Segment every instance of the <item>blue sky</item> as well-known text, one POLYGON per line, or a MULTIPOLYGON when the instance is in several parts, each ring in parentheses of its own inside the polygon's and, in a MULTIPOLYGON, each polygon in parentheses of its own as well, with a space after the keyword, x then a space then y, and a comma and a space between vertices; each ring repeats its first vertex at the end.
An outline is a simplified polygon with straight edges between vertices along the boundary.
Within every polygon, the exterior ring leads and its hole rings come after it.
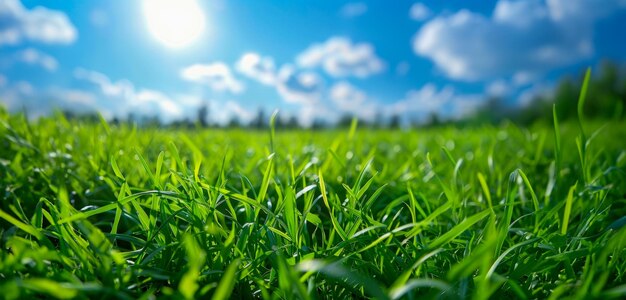
POLYGON ((600 0, 400 1, 297 1, 183 0, 173 9, 169 0, 128 1, 124 0, 97 1, 59 0, 38 1, 0 0, 0 101, 11 110, 26 108, 31 116, 47 114, 57 107, 82 111, 98 110, 107 118, 135 115, 157 115, 164 121, 195 117, 197 109, 202 103, 210 106, 210 120, 223 123, 234 117, 246 122, 254 118, 259 107, 268 112, 279 108, 283 117, 296 116, 305 126, 317 118, 333 121, 345 114, 354 114, 366 119, 399 114, 406 120, 423 119, 434 111, 446 118, 459 118, 470 113, 489 96, 503 96, 511 105, 524 106, 534 95, 550 93, 561 76, 577 76, 582 68, 597 65, 603 58, 623 63, 626 57, 626 0, 600 0), (172 47, 171 39, 186 43, 172 47))

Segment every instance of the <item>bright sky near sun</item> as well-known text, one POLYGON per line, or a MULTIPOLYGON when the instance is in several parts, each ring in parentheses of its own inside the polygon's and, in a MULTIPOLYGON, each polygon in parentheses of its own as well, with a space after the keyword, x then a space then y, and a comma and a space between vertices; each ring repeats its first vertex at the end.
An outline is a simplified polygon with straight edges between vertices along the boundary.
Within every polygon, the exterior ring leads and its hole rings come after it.
POLYGON ((176 48, 183 48, 189 46, 200 38, 206 25, 205 21, 205 17, 202 9, 195 0, 148 0, 143 2, 143 11, 147 26, 151 34, 158 40, 169 47, 176 48))
POLYGON ((234 117, 243 122, 250 121, 261 107, 266 113, 279 108, 283 116, 297 116, 304 125, 316 119, 335 120, 345 114, 353 114, 366 119, 397 114, 408 120, 424 118, 434 112, 449 118, 457 118, 469 113, 491 96, 503 97, 512 105, 524 105, 534 96, 550 93, 561 76, 577 77, 585 66, 595 67, 605 58, 622 64, 626 59, 626 0, 614 0, 382 1, 342 1, 330 0, 300 1, 274 0, 262 1, 224 0, 62 1, 0 0, 0 101, 12 111, 25 109, 33 116, 49 113, 56 107, 84 112, 98 110, 106 117, 125 117, 129 114, 158 116, 166 122, 186 118, 195 119, 198 106, 209 104, 211 121, 224 123, 234 117))

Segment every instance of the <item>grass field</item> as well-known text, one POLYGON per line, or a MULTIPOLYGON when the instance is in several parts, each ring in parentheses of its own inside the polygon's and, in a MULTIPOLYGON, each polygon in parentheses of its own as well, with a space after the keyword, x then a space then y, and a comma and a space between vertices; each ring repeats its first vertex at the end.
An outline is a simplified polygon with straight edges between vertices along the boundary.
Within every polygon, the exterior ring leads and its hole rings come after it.
POLYGON ((321 131, 168 130, 69 122, 59 115, 28 123, 23 116, 0 111, 0 187, 3 191, 0 206, 0 296, 8 299, 40 297, 75 298, 247 298, 286 299, 403 298, 485 299, 490 298, 620 298, 626 295, 626 124, 609 122, 547 123, 521 129, 513 125, 398 131, 360 129, 321 131))

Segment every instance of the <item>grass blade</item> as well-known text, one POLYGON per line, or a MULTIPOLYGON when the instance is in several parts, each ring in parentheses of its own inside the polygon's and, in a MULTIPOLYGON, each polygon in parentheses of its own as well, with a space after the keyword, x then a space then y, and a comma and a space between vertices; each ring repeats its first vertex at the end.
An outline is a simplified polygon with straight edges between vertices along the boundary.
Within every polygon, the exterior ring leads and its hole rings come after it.
POLYGON ((564 235, 566 234, 568 229, 570 216, 571 214, 573 202, 573 196, 575 189, 576 191, 577 183, 575 183, 569 190, 565 203, 565 207, 563 217, 562 227, 561 230, 561 234, 564 235))
POLYGON ((462 222, 428 244, 428 249, 434 249, 438 248, 447 243, 451 241, 466 230, 484 218, 492 212, 490 210, 486 210, 471 216, 462 221, 462 222))
POLYGON ((212 298, 212 299, 216 300, 229 299, 231 295, 232 291, 234 287, 237 282, 236 273, 238 269, 240 262, 239 260, 234 260, 228 267, 224 273, 219 283, 216 291, 212 298))

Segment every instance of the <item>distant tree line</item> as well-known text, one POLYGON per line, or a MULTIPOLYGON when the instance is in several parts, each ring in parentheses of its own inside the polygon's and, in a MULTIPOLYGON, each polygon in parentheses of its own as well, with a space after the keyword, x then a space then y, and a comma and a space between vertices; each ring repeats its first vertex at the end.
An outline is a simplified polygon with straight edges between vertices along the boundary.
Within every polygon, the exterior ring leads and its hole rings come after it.
MULTIPOLYGON (((536 122, 550 122, 552 118, 552 106, 556 103, 556 112, 560 120, 566 121, 577 117, 577 104, 585 72, 581 72, 577 78, 563 77, 551 93, 538 95, 524 106, 516 106, 506 105, 504 99, 494 98, 488 99, 482 107, 477 110, 475 114, 461 121, 465 123, 498 123, 504 120, 509 120, 522 125, 529 125, 536 122)), ((598 70, 592 70, 592 75, 589 82, 584 109, 585 117, 592 119, 607 119, 624 120, 626 116, 624 109, 626 105, 626 66, 617 64, 609 61, 604 61, 598 70)))
MULTIPOLYGON (((548 122, 552 120, 552 105, 556 103, 556 110, 560 120, 564 121, 576 118, 577 114, 577 102, 584 75, 582 72, 577 78, 563 77, 552 92, 538 95, 528 103, 522 106, 518 103, 508 103, 505 98, 492 97, 485 100, 483 105, 472 114, 464 118, 457 120, 444 119, 435 113, 431 113, 426 120, 421 119, 403 120, 401 116, 397 114, 386 116, 378 114, 371 120, 359 119, 359 128, 386 129, 394 129, 402 127, 434 127, 453 124, 453 125, 468 126, 488 123, 495 124, 508 120, 523 125, 529 125, 536 122, 548 122)), ((586 118, 615 119, 626 119, 626 66, 621 66, 611 62, 607 61, 602 63, 600 69, 593 71, 588 88, 584 111, 586 118)), ((145 127, 196 128, 242 128, 263 130, 269 126, 269 117, 262 108, 259 108, 255 117, 247 123, 242 122, 237 116, 233 116, 225 123, 219 124, 210 120, 209 106, 205 105, 200 106, 197 111, 196 119, 184 119, 165 124, 156 116, 140 116, 130 113, 126 119, 113 118, 110 123, 117 124, 125 122, 145 127)), ((337 122, 332 123, 322 119, 314 119, 310 127, 311 129, 346 128, 350 126, 355 116, 351 114, 343 114, 337 122)), ((301 127, 296 116, 285 117, 279 116, 275 121, 276 128, 285 129, 296 129, 301 127)), ((90 122, 99 120, 97 113, 77 113, 70 111, 62 111, 67 119, 78 119, 90 122)))

